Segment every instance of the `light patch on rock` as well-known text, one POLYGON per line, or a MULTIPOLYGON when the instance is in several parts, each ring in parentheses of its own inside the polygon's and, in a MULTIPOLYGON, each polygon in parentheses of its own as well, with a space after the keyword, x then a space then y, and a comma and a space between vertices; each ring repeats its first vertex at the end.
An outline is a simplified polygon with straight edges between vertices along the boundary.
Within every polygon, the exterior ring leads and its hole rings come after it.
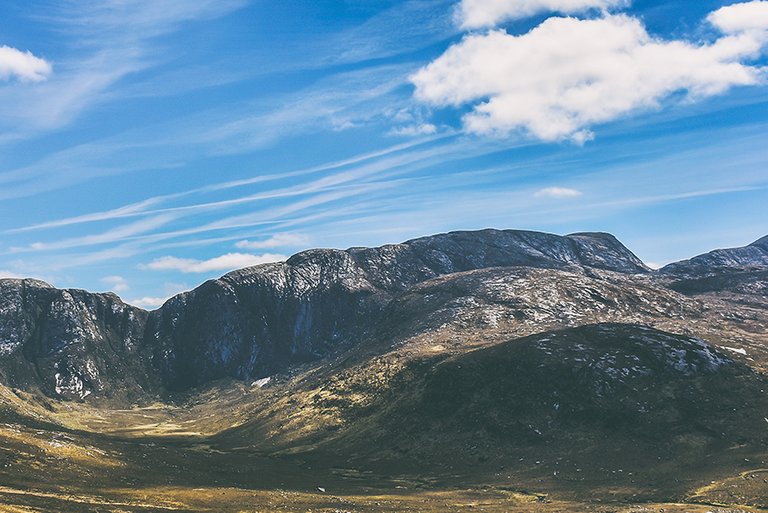
POLYGON ((272 378, 270 377, 266 377, 257 380, 252 383, 251 386, 254 387, 262 388, 264 387, 271 382, 272 378))

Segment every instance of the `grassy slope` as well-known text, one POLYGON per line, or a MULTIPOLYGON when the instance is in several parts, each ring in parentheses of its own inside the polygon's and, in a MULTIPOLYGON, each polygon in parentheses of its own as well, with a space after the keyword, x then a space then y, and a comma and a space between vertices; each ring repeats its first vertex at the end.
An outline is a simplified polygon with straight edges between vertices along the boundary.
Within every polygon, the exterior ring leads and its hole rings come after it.
MULTIPOLYGON (((648 434, 627 417, 621 436, 610 436, 616 427, 589 407, 545 431, 553 409, 525 403, 524 385, 536 391, 551 385, 574 390, 574 400, 579 398, 578 382, 549 383, 546 372, 526 385, 511 378, 510 365, 555 365, 558 361, 539 361, 509 340, 537 331, 521 322, 512 308, 491 294, 478 296, 479 308, 465 297, 476 288, 472 275, 439 279, 447 282, 421 284, 392 309, 393 326, 381 328, 377 341, 348 354, 277 377, 263 390, 231 382, 216 383, 174 403, 132 408, 119 405, 100 410, 83 403, 62 403, 0 388, 0 511, 80 512, 173 511, 255 512, 278 511, 468 511, 508 512, 743 511, 768 507, 768 492, 763 433, 768 427, 761 377, 745 369, 728 375, 727 387, 699 381, 687 397, 683 383, 674 390, 653 389, 652 398, 677 393, 683 403, 692 404, 695 429, 680 429, 690 418, 652 424, 656 432, 648 434), (710 504, 742 505, 718 510, 710 504)), ((710 299, 706 306, 685 302, 682 317, 654 318, 651 311, 643 320, 671 331, 701 334, 720 344, 748 349, 748 356, 730 355, 755 369, 765 369, 764 311, 710 299)), ((622 404, 612 404, 612 418, 622 424, 622 404)), ((489 270, 475 276, 487 283, 489 270)))

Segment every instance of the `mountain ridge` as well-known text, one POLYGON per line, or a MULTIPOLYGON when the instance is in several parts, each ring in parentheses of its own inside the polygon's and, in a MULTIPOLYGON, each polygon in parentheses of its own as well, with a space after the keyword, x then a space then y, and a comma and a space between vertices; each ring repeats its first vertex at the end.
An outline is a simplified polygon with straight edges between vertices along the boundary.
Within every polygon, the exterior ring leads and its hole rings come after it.
POLYGON ((371 336, 387 305, 413 286, 443 276, 482 269, 531 267, 546 270, 568 270, 595 277, 604 272, 653 280, 657 274, 670 275, 669 270, 654 273, 613 235, 600 232, 582 232, 562 236, 532 231, 487 229, 444 233, 374 248, 314 249, 299 252, 285 261, 236 270, 169 299, 163 306, 150 312, 126 304, 114 293, 90 293, 77 289, 59 289, 39 280, 1 280, 3 291, 0 302, 0 376, 9 385, 41 390, 49 395, 81 400, 88 396, 122 394, 128 400, 183 390, 222 378, 255 379, 340 352, 371 336), (57 347, 46 347, 42 341, 55 337, 57 347), (102 377, 118 374, 127 378, 115 381, 102 377))
POLYGON ((725 272, 736 269, 768 267, 768 235, 745 246, 732 248, 718 249, 664 266, 659 271, 660 273, 687 277, 699 277, 705 274, 715 274, 719 272, 725 272))

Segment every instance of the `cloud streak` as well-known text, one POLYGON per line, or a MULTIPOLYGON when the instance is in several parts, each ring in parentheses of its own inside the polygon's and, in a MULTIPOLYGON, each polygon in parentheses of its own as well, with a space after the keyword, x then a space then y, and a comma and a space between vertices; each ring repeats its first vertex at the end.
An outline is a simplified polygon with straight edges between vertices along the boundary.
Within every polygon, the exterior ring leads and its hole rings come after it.
POLYGON ((286 260, 287 256, 279 254, 273 254, 267 253, 260 255, 241 253, 229 253, 217 257, 206 260, 189 259, 170 256, 161 257, 141 266, 142 269, 161 271, 166 271, 170 270, 185 273, 206 273, 214 271, 226 271, 268 263, 272 263, 286 260))
POLYGON ((384 150, 280 175, 267 175, 244 180, 224 182, 174 194, 158 196, 108 211, 93 213, 11 230, 15 233, 86 223, 134 217, 153 216, 142 220, 110 229, 102 233, 50 242, 39 242, 23 247, 13 248, 17 252, 69 248, 131 239, 153 244, 165 239, 211 231, 245 227, 274 222, 301 210, 387 187, 385 179, 419 169, 438 159, 454 154, 471 155, 463 145, 454 145, 448 150, 438 137, 394 146, 384 150), (313 180, 286 187, 267 188, 258 193, 219 200, 158 208, 161 204, 190 195, 224 191, 274 181, 285 180, 311 174, 323 174, 313 180), (204 224, 157 234, 141 235, 165 224, 204 212, 233 209, 260 202, 271 203, 296 197, 296 200, 246 214, 229 216, 204 224))
POLYGON ((14 87, 6 90, 0 105, 0 141, 24 139, 39 133, 60 128, 70 123, 85 110, 100 102, 117 99, 105 94, 107 90, 128 75, 147 69, 158 64, 161 59, 155 38, 176 31, 183 23, 220 16, 244 5, 245 0, 234 0, 189 2, 177 0, 160 3, 149 0, 126 2, 115 0, 101 0, 85 3, 69 0, 47 8, 44 15, 32 15, 40 21, 56 27, 57 32, 67 38, 68 57, 57 64, 57 73, 51 77, 50 64, 34 56, 6 47, 0 48, 0 79, 7 64, 12 62, 11 72, 22 80, 42 82, 46 77, 50 79, 34 88, 14 87))
POLYGON ((174 216, 166 215, 151 217, 127 224, 118 226, 100 233, 64 239, 51 242, 35 242, 27 246, 10 248, 12 253, 18 253, 34 251, 45 251, 58 250, 113 243, 136 237, 168 224, 176 218, 174 216))

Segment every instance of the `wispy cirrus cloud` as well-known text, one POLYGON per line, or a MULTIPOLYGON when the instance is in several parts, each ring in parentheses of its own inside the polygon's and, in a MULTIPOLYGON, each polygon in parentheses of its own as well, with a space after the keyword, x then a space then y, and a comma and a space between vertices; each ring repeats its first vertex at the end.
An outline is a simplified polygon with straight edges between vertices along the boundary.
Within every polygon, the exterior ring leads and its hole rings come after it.
POLYGON ((447 139, 433 138, 394 146, 388 149, 280 175, 269 175, 243 180, 224 182, 173 194, 155 197, 108 211, 84 215, 16 229, 14 233, 101 221, 108 221, 133 217, 148 217, 137 222, 113 228, 102 233, 57 241, 43 241, 24 247, 14 248, 17 252, 82 246, 107 242, 118 242, 127 238, 153 244, 165 239, 219 230, 266 224, 304 210, 390 186, 385 179, 413 171, 451 155, 468 155, 469 150, 462 144, 453 144, 446 148, 447 139), (245 214, 227 216, 192 227, 141 236, 139 232, 146 232, 165 224, 204 212, 229 210, 248 205, 292 198, 296 200, 245 214), (295 185, 266 187, 256 194, 241 194, 231 198, 172 206, 161 206, 166 202, 180 199, 189 195, 235 190, 252 185, 259 185, 311 174, 322 175, 309 181, 295 185))
MULTIPOLYGON (((383 59, 414 52, 452 36, 456 32, 451 15, 451 6, 454 0, 407 0, 398 2, 359 25, 317 41, 322 56, 319 60, 320 66, 336 65, 383 59)), ((310 67, 317 66, 317 62, 303 64, 310 67)))
MULTIPOLYGON (((32 196, 98 178, 151 169, 175 169, 206 158, 247 154, 285 139, 318 132, 345 130, 345 126, 356 126, 386 121, 387 112, 396 111, 409 101, 405 98, 397 98, 396 91, 405 84, 413 68, 409 65, 386 65, 337 74, 298 91, 265 101, 237 102, 193 113, 107 138, 85 142, 49 154, 30 164, 0 172, 0 200, 32 196)), ((270 174, 239 182, 246 184, 267 181, 282 174, 270 174)), ((228 184, 212 184, 226 189, 228 184)), ((165 198, 176 198, 178 194, 169 194, 165 198)), ((197 191, 212 190, 201 187, 197 191)))
MULTIPOLYGON (((173 230, 139 234, 129 234, 120 238, 114 238, 105 249, 91 250, 78 254, 67 254, 65 258, 47 259, 47 268, 58 271, 108 262, 116 262, 150 252, 154 252, 164 248, 205 245, 221 242, 223 238, 215 238, 198 244, 199 236, 204 233, 247 229, 252 233, 254 227, 265 227, 274 226, 278 229, 289 229, 293 225, 327 215, 327 211, 319 214, 316 211, 329 205, 341 202, 355 196, 363 196, 367 193, 392 187, 396 184, 384 183, 363 184, 334 191, 315 194, 303 199, 252 213, 226 216, 201 225, 181 227, 173 230), (182 239, 191 236, 195 242, 165 242, 176 239, 182 239)), ((85 236, 74 240, 67 239, 12 248, 12 253, 37 253, 57 247, 61 250, 88 246, 85 236)), ((243 239, 243 234, 233 237, 224 237, 225 240, 243 239)), ((22 262, 16 262, 22 267, 33 269, 22 262)), ((339 215, 343 215, 346 209, 338 208, 339 215)))
MULTIPOLYGON (((173 0, 161 4, 148 0, 125 2, 117 0, 101 0, 85 4, 69 0, 47 7, 43 14, 32 12, 31 16, 48 25, 63 37, 70 51, 67 57, 56 63, 57 73, 50 77, 50 66, 26 56, 26 66, 16 65, 16 69, 31 79, 50 78, 35 88, 16 87, 6 88, 0 104, 0 142, 25 138, 40 132, 59 128, 69 123, 90 107, 108 99, 104 94, 124 77, 157 65, 163 58, 158 50, 156 37, 176 31, 183 23, 220 16, 246 5, 244 0, 234 0, 189 2, 173 0)), ((0 50, 0 63, 4 59, 0 50)))
MULTIPOLYGON (((283 180, 328 172, 360 164, 403 152, 435 141, 446 136, 435 138, 425 138, 388 147, 381 150, 360 154, 349 158, 300 169, 278 173, 259 174, 251 178, 219 182, 170 194, 159 195, 111 209, 24 226, 8 230, 7 233, 20 233, 90 223, 147 215, 157 211, 163 205, 175 200, 195 195, 241 188, 254 185, 260 185, 283 180)), ((47 160, 39 168, 50 167, 72 158, 68 151, 56 159, 47 160)), ((13 175, 20 177, 33 171, 26 168, 13 175)), ((84 146, 78 154, 86 155, 92 149, 84 146)), ((5 174, 0 174, 0 183, 13 178, 4 178, 5 174)), ((392 168, 400 163, 396 161, 387 161, 392 168)), ((74 162, 79 162, 79 158, 74 158, 74 162)))
POLYGON ((386 120, 384 116, 385 112, 404 107, 409 103, 400 91, 408 85, 408 79, 415 67, 412 63, 376 65, 332 74, 299 91, 270 98, 267 103, 259 100, 236 104, 226 109, 221 108, 199 113, 190 118, 184 119, 171 131, 181 136, 186 143, 204 145, 211 154, 224 155, 238 154, 263 148, 283 139, 300 136, 309 133, 336 131, 340 132, 386 120))
POLYGON ((166 225, 176 218, 170 215, 162 215, 147 218, 135 222, 117 226, 100 233, 51 241, 41 241, 32 243, 27 246, 12 247, 11 252, 16 253, 60 250, 81 247, 115 243, 136 237, 166 225))

